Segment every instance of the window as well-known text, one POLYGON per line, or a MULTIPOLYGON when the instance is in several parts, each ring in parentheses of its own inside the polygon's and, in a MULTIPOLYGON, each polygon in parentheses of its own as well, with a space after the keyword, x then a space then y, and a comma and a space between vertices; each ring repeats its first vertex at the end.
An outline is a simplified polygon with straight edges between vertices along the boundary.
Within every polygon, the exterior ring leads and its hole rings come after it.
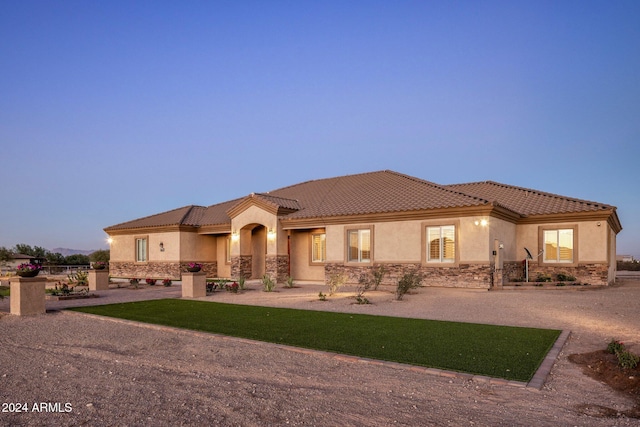
POLYGON ((451 225, 449 226, 441 226, 427 227, 427 262, 455 262, 455 226, 451 225))
POLYGON ((574 244, 574 229, 558 229, 556 230, 544 230, 543 237, 544 262, 572 263, 574 258, 573 250, 574 244))
POLYGON ((312 234, 311 239, 312 251, 311 262, 316 263, 324 262, 326 259, 326 233, 320 233, 318 234, 312 234))
POLYGON ((137 238, 135 239, 136 251, 136 262, 146 262, 147 260, 147 239, 145 238, 137 238))
POLYGON ((358 230, 348 230, 348 262, 371 262, 371 229, 362 229, 358 230))

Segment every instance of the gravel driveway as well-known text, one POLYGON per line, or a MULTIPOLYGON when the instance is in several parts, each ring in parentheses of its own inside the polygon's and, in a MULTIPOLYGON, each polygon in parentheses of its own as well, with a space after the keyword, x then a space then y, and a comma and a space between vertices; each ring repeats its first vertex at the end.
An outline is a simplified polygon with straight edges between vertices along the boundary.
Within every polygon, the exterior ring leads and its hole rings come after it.
MULTIPOLYGON (((631 408, 638 403, 583 375, 580 369, 567 360, 567 355, 603 349, 611 338, 621 339, 634 353, 640 353, 640 280, 627 277, 614 286, 596 289, 523 290, 494 292, 464 289, 422 288, 395 303, 392 293, 383 290, 368 295, 372 305, 355 305, 349 288, 323 302, 316 297, 325 286, 307 284, 271 293, 262 292, 257 282, 241 295, 219 292, 202 300, 332 311, 338 311, 571 330, 570 336, 541 390, 493 384, 487 380, 429 375, 398 364, 368 363, 318 352, 286 348, 275 345, 99 318, 71 312, 53 311, 45 315, 26 317, 8 316, 9 300, 0 301, 0 425, 80 425, 103 426, 142 425, 223 425, 254 426, 277 425, 364 426, 406 425, 499 426, 529 425, 548 426, 637 426, 640 420, 603 415, 631 408)), ((100 292, 102 298, 69 302, 47 302, 47 310, 57 310, 67 306, 180 296, 180 286, 168 288, 116 289, 100 292)))

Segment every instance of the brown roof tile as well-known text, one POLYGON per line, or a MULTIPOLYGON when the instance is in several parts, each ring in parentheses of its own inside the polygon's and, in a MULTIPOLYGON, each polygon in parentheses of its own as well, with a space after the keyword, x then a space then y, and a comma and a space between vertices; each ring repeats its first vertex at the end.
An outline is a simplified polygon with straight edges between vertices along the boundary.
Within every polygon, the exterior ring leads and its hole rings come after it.
POLYGON ((201 206, 190 205, 161 213, 152 215, 126 222, 118 224, 105 228, 105 231, 111 231, 131 229, 167 226, 176 225, 188 225, 197 226, 206 208, 201 206))
POLYGON ((176 225, 205 226, 231 224, 228 212, 251 197, 277 207, 277 211, 288 219, 307 219, 383 213, 395 213, 435 209, 457 208, 489 205, 500 206, 521 216, 586 212, 609 210, 615 211, 615 207, 600 203, 577 199, 489 181, 449 185, 441 185, 392 171, 385 170, 374 172, 307 181, 265 193, 254 193, 249 196, 205 207, 192 205, 104 228, 107 232, 111 231, 176 225))
POLYGON ((461 184, 447 185, 445 187, 491 201, 495 201, 503 206, 524 216, 567 213, 587 212, 616 209, 612 206, 590 201, 577 199, 536 190, 513 186, 490 181, 461 184))

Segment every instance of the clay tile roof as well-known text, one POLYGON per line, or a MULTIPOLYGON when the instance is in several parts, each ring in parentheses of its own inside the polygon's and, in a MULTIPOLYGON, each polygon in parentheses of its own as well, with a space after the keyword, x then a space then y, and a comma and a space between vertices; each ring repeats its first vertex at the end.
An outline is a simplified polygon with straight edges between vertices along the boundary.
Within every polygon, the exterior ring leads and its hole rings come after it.
POLYGON ((501 205, 524 216, 566 213, 588 212, 604 210, 615 210, 615 207, 601 203, 577 199, 520 187, 503 184, 491 181, 446 185, 447 188, 485 199, 495 201, 501 205))
POLYGON ((227 211, 243 199, 235 199, 229 201, 213 205, 207 207, 201 219, 201 225, 209 225, 230 224, 231 220, 227 213, 227 211))
POLYGON ((269 192, 269 195, 298 200, 301 209, 288 215, 287 219, 322 217, 408 211, 454 207, 475 206, 487 204, 487 200, 472 196, 423 180, 391 171, 381 171, 309 181, 269 192))
POLYGON ((298 202, 298 200, 281 197, 277 197, 270 193, 255 193, 251 195, 254 197, 260 198, 275 206, 288 210, 296 211, 301 208, 298 202))
POLYGON ((159 227, 165 226, 184 225, 198 226, 206 208, 201 206, 190 205, 153 215, 118 224, 105 228, 105 231, 111 231, 131 229, 159 227))

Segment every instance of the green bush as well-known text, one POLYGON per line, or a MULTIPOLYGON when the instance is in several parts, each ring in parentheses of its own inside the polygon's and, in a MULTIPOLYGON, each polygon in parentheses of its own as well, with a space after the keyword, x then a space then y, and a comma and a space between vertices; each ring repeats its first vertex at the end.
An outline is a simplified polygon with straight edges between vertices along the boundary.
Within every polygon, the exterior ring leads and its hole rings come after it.
POLYGON ((619 366, 625 369, 633 369, 638 366, 639 360, 640 362, 640 357, 630 352, 625 350, 626 351, 620 351, 616 353, 618 360, 619 366))
POLYGON ((625 347, 623 343, 617 340, 613 339, 609 342, 609 343, 607 347, 607 352, 613 354, 617 354, 617 353, 625 350, 625 347))
POLYGON ((272 292, 275 287, 275 283, 268 274, 264 274, 262 278, 263 290, 266 292, 272 292))
POLYGON ((537 277, 536 278, 536 282, 551 282, 552 280, 551 276, 542 273, 538 273, 537 277))
POLYGON ((570 282, 574 282, 576 281, 576 277, 568 274, 562 273, 558 273, 557 276, 557 281, 563 282, 565 281, 570 282))
POLYGON ((423 278, 422 274, 415 270, 410 270, 412 271, 405 272, 401 278, 398 281, 396 289, 396 300, 402 300, 403 296, 411 289, 417 288, 421 285, 423 278))

